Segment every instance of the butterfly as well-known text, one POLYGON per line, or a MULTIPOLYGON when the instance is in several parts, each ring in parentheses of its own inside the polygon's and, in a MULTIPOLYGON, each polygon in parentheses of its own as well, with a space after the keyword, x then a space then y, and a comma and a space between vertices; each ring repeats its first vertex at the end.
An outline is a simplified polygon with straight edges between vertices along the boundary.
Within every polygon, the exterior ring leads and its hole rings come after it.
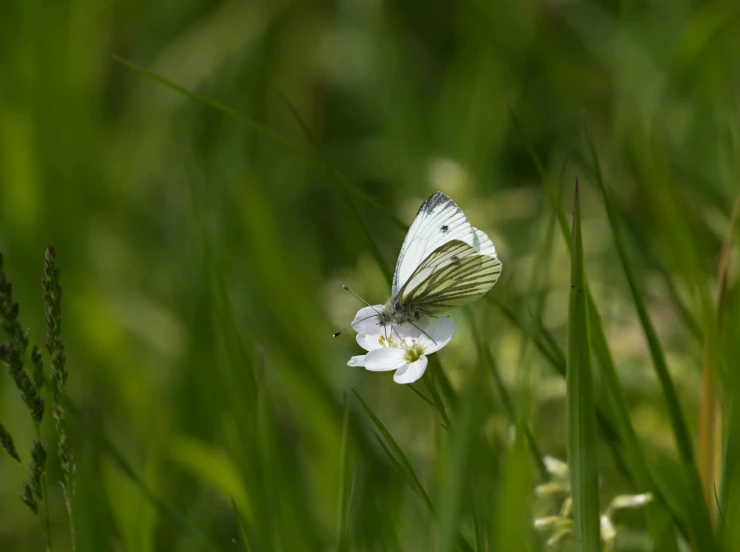
POLYGON ((501 274, 502 264, 490 239, 484 232, 472 226, 459 207, 444 193, 436 192, 421 205, 402 245, 393 276, 391 297, 381 309, 375 309, 378 326, 388 326, 410 324, 476 300, 493 287, 501 274))

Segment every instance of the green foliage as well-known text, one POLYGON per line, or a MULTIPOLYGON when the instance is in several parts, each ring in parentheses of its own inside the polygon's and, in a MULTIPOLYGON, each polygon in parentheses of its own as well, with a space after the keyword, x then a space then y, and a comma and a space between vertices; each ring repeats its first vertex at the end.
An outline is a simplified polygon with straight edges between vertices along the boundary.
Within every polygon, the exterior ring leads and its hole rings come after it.
POLYGON ((0 19, 0 252, 0 357, 7 368, 0 377, 0 550, 13 550, 246 550, 571 550, 585 532, 587 550, 599 546, 598 516, 613 515, 614 551, 713 550, 740 546, 740 529, 730 522, 740 513, 738 374, 740 315, 736 244, 729 247, 725 307, 717 318, 718 267, 740 169, 740 121, 737 61, 740 14, 734 2, 437 2, 203 1, 151 3, 92 0, 46 4, 9 0, 0 19), (425 379, 407 390, 387 376, 345 366, 358 350, 351 331, 331 340, 362 305, 341 284, 375 304, 385 301, 397 252, 419 203, 437 189, 451 195, 474 224, 491 235, 503 263, 502 278, 484 299, 453 315, 459 331, 448 347, 430 357, 425 379), (722 431, 715 450, 702 451, 708 466, 721 455, 714 504, 707 504, 694 464, 704 350, 716 365, 722 431), (568 448, 573 516, 556 514, 568 493, 543 498, 534 490, 553 482, 546 458, 565 458, 568 448), (579 177, 582 250, 574 247, 563 192, 579 177), (640 509, 610 509, 615 496, 652 496, 640 509), (557 518, 558 544, 534 529, 534 519, 557 518), (570 292, 571 259, 579 259, 583 294, 570 292), (44 283, 39 294, 40 257, 48 240, 44 283), (63 270, 64 311, 56 255, 63 270))

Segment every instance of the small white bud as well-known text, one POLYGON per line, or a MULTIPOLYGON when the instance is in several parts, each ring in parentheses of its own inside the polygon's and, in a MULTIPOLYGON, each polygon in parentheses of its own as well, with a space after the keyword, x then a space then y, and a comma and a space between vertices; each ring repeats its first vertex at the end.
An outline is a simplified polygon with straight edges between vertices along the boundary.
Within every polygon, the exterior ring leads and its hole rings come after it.
POLYGON ((564 501, 562 506, 560 515, 563 517, 570 517, 572 514, 572 508, 573 504, 572 499, 569 495, 564 501))
POLYGON ((600 528, 601 536, 605 543, 610 545, 616 538, 616 530, 610 519, 608 515, 600 515, 600 528))
POLYGON ((635 508, 640 507, 652 501, 653 497, 651 493, 643 493, 636 495, 619 495, 613 498, 609 506, 611 510, 627 508, 635 508))
POLYGON ((572 520, 557 516, 543 516, 545 517, 535 518, 534 523, 534 528, 540 531, 559 530, 565 528, 570 528, 572 525, 572 520))
POLYGON ((569 485, 565 482, 554 481, 538 485, 535 489, 535 496, 538 498, 543 498, 569 492, 569 485))
POLYGON ((567 478, 569 472, 567 463, 553 457, 549 456, 545 456, 543 460, 546 468, 549 473, 559 478, 567 478))
POLYGON ((546 546, 551 547, 555 546, 563 537, 567 536, 571 532, 571 528, 562 528, 557 531, 550 537, 546 543, 546 546))

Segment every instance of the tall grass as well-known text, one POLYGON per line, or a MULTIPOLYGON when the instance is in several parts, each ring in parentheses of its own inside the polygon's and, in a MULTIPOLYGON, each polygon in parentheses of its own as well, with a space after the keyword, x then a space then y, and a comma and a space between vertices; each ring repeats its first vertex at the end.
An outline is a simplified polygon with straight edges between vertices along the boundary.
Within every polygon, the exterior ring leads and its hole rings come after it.
POLYGON ((0 92, 0 249, 20 322, 6 315, 0 340, 10 377, 0 378, 0 550, 252 550, 598 550, 740 550, 738 477, 737 333, 740 329, 736 235, 731 211, 738 183, 738 11, 734 3, 535 2, 501 3, 236 2, 63 2, 52 7, 11 0, 0 19, 0 55, 5 69, 0 92), (491 235, 505 267, 501 279, 485 299, 452 314, 460 328, 453 342, 431 358, 428 373, 413 389, 345 365, 357 349, 350 332, 331 340, 362 305, 340 287, 346 283, 374 305, 387 299, 390 270, 419 202, 438 189, 453 197, 473 223, 491 235), (63 271, 64 311, 55 311, 52 262, 40 294, 40 254, 51 239, 63 271), (579 177, 579 231, 571 231, 570 196, 579 177))

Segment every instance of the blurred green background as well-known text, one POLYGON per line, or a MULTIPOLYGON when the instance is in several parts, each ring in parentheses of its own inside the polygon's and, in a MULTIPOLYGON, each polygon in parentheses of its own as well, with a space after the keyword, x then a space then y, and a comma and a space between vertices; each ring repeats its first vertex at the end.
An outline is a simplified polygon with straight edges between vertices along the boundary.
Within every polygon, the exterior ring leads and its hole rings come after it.
MULTIPOLYGON (((333 550, 337 541, 340 480, 351 490, 349 550, 423 550, 437 547, 437 524, 373 436, 372 426, 350 391, 356 388, 393 435, 437 506, 462 501, 461 530, 466 536, 477 504, 493 536, 506 529, 506 496, 529 501, 538 480, 533 467, 512 490, 506 486, 512 421, 486 367, 482 369, 467 311, 453 312, 459 335, 437 356, 455 391, 476 405, 469 414, 480 431, 473 444, 448 439, 435 410, 391 377, 345 366, 358 349, 352 331, 332 339, 362 305, 340 287, 346 283, 373 304, 385 301, 390 288, 373 254, 374 243, 387 267, 393 265, 405 233, 387 213, 409 225, 420 203, 437 189, 449 194, 496 245, 505 269, 497 286, 469 310, 516 403, 523 399, 540 452, 565 459, 565 382, 537 352, 532 353, 498 303, 525 317, 544 301, 540 322, 565 346, 569 268, 567 249, 558 232, 547 245, 552 212, 540 177, 510 111, 562 191, 562 203, 569 214, 575 176, 582 184, 586 267, 631 410, 633 422, 651 457, 676 457, 660 391, 614 246, 580 124, 587 121, 625 230, 628 248, 664 348, 689 426, 696 429, 703 353, 703 321, 693 285, 698 274, 709 294, 715 291, 720 248, 738 187, 740 142, 740 14, 737 2, 528 0, 524 1, 236 0, 121 1, 113 0, 5 0, 0 8, 0 249, 33 343, 45 334, 40 288, 45 243, 56 245, 64 292, 63 337, 67 346, 70 396, 80 415, 69 415, 71 440, 77 455, 76 521, 78 550, 238 550, 240 516, 254 550, 333 550), (114 61, 115 53, 268 127, 299 152, 114 61), (344 398, 349 403, 348 454, 340 466, 344 398), (531 366, 531 397, 518 394, 523 366, 531 366), (444 494, 465 487, 464 499, 444 494)), ((40 522, 16 498, 26 473, 4 455, 0 459, 0 551, 41 550, 40 522)), ((27 463, 34 431, 11 379, 0 376, 0 417, 27 463)), ((70 549, 50 412, 43 427, 49 447, 53 549, 70 549)), ((640 511, 620 517, 619 550, 650 550, 640 511)), ((634 492, 605 447, 600 457, 602 497, 634 492)), ((740 299, 732 286, 727 304, 737 313, 740 299)))

